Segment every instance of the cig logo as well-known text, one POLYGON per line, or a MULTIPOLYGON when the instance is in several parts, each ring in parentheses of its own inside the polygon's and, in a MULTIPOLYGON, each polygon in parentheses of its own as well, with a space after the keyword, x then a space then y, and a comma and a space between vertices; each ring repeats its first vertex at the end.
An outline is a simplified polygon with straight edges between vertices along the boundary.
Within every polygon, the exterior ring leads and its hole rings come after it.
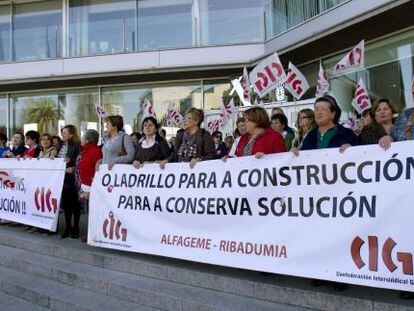
MULTIPOLYGON (((400 265, 404 274, 409 275, 413 275, 413 260, 412 253, 408 252, 402 252, 398 251, 396 252, 397 258, 397 262, 394 262, 392 256, 394 249, 398 244, 390 237, 383 243, 381 250, 382 261, 385 266, 390 272, 394 272, 400 265)), ((378 255, 379 257, 378 236, 368 236, 368 267, 370 271, 378 271, 378 255)), ((356 266, 360 269, 366 265, 365 261, 361 258, 361 249, 365 242, 361 237, 357 236, 352 241, 350 250, 352 258, 356 266)))
POLYGON ((104 237, 113 240, 114 238, 114 233, 117 240, 121 239, 125 242, 127 238, 127 229, 125 228, 121 228, 122 223, 118 220, 117 220, 115 225, 115 222, 114 215, 112 211, 109 214, 108 218, 106 218, 103 224, 102 228, 104 237), (108 231, 109 228, 109 233, 108 231))

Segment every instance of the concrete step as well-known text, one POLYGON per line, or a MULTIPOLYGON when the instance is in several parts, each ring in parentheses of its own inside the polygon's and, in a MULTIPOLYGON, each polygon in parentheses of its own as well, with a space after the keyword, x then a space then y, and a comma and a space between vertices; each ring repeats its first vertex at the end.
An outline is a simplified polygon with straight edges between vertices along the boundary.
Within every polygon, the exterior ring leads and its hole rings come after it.
POLYGON ((1 292, 14 297, 25 300, 43 308, 54 310, 80 310, 84 311, 89 310, 105 310, 109 311, 118 310, 128 311, 132 310, 147 311, 155 311, 156 309, 121 300, 123 299, 111 297, 83 289, 78 288, 40 277, 10 269, 4 267, 0 267, 0 278, 2 285, 1 292))
POLYGON ((0 310, 15 311, 47 311, 48 309, 29 302, 0 292, 0 310))
POLYGON ((265 311, 270 310, 306 310, 301 308, 270 302, 262 301, 248 297, 242 297, 217 291, 186 285, 179 283, 135 275, 74 262, 5 246, 0 245, 0 265, 4 267, 70 285, 76 288, 82 288, 125 300, 164 310, 247 310, 265 311))
MULTIPOLYGON (((270 275, 264 276, 256 272, 197 263, 149 255, 130 253, 91 247, 81 243, 77 240, 62 240, 57 237, 23 232, 16 228, 5 226, 0 226, 0 244, 22 250, 40 254, 106 269, 143 277, 182 284, 201 290, 206 289, 259 300, 275 302, 282 305, 321 310, 414 310, 414 302, 399 300, 397 291, 386 290, 357 286, 351 286, 344 292, 336 293, 331 286, 323 287, 312 287, 308 279, 278 275, 270 275)), ((131 295, 129 290, 124 296, 131 295)))

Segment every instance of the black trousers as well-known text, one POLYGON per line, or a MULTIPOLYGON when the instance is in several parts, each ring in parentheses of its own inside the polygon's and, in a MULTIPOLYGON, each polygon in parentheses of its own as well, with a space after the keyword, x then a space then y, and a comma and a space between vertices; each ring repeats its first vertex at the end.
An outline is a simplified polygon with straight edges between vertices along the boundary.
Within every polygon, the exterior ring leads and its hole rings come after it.
POLYGON ((66 225, 66 229, 69 230, 73 228, 78 231, 79 228, 79 224, 81 211, 81 207, 78 196, 77 190, 75 185, 66 186, 65 184, 62 193, 62 205, 64 212, 66 225), (74 217, 74 222, 72 227, 72 214, 74 217))

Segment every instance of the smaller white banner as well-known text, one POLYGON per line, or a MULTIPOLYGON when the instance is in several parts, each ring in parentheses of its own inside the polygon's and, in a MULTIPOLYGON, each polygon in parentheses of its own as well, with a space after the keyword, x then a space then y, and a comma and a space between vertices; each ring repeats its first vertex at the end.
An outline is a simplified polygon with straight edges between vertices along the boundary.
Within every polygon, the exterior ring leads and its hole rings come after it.
POLYGON ((33 226, 45 229, 52 231, 56 231, 63 183, 66 165, 62 159, 22 159, 19 161, 15 159, 0 159, 0 219, 33 226))
POLYGON ((361 77, 360 79, 355 92, 353 102, 352 100, 352 105, 360 115, 363 111, 372 107, 371 101, 369 95, 369 94, 361 77))
POLYGON ((275 88, 282 82, 286 79, 286 76, 284 70, 277 53, 274 54, 266 58, 252 70, 249 76, 251 82, 256 93, 262 98, 275 88))

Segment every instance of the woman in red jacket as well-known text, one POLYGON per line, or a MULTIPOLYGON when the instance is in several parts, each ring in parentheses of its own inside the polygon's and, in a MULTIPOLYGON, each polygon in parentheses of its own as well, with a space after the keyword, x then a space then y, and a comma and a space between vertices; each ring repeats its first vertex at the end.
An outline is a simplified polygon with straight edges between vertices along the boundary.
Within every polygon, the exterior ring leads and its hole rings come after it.
MULTIPOLYGON (((82 149, 79 161, 78 162, 78 174, 80 186, 79 195, 82 205, 86 208, 88 207, 89 195, 93 179, 95 172, 95 166, 98 161, 102 159, 102 152, 98 145, 99 135, 97 131, 92 129, 88 129, 84 134, 81 141, 82 149)), ((86 242, 87 236, 82 237, 82 242, 86 242)))
POLYGON ((265 154, 277 153, 286 151, 285 143, 281 134, 272 130, 270 127, 270 123, 268 115, 265 109, 261 107, 254 107, 245 111, 243 115, 245 116, 247 133, 241 136, 240 141, 235 152, 237 157, 253 155, 257 158, 261 158, 265 154))

